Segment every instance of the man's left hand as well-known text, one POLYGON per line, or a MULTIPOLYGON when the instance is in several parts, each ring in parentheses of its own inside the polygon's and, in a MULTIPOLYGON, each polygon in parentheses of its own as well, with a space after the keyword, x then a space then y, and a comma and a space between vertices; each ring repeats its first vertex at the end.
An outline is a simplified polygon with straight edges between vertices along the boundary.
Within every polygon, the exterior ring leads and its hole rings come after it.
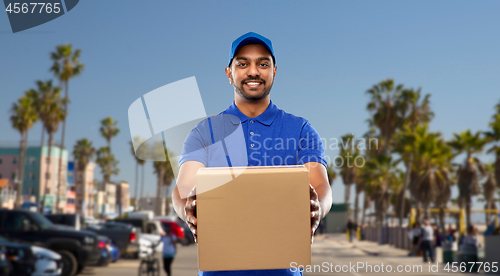
POLYGON ((314 233, 318 227, 321 219, 321 209, 317 192, 311 184, 309 184, 310 192, 310 207, 311 227, 311 244, 313 243, 314 237, 314 233))

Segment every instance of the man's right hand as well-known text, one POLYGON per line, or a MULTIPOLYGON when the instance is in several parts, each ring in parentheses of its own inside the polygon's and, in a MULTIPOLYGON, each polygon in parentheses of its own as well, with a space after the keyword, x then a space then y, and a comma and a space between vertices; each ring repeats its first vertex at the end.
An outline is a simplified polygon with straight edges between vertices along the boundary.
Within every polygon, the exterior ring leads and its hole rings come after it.
POLYGON ((196 198, 196 185, 190 192, 187 198, 186 204, 184 208, 185 215, 186 221, 192 233, 193 233, 194 239, 196 243, 198 242, 197 237, 197 224, 196 203, 197 205, 196 198))

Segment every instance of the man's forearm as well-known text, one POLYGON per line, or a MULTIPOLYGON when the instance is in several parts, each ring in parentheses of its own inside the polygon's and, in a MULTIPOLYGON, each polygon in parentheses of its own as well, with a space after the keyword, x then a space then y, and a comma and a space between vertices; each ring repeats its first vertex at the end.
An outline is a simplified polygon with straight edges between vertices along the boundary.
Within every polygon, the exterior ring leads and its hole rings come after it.
POLYGON ((177 189, 177 187, 175 187, 172 196, 172 201, 173 207, 178 216, 184 221, 185 221, 185 213, 184 208, 186 204, 187 199, 185 198, 181 199, 179 193, 177 189))
POLYGON ((321 215, 320 213, 321 218, 323 218, 327 215, 331 208, 332 204, 332 197, 330 185, 326 184, 327 185, 321 185, 320 187, 316 188, 316 191, 318 195, 321 211, 321 215))

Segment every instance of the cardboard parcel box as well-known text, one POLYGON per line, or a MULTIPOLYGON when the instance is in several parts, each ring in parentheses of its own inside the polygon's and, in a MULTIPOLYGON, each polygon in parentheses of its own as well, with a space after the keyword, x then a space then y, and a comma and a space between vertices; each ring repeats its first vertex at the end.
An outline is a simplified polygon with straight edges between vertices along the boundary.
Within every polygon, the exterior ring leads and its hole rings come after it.
POLYGON ((196 176, 198 233, 198 257, 199 271, 271 269, 292 269, 291 263, 295 262, 294 266, 311 264, 310 203, 309 179, 308 171, 303 165, 298 166, 238 167, 229 168, 223 167, 203 168, 199 169, 196 176))

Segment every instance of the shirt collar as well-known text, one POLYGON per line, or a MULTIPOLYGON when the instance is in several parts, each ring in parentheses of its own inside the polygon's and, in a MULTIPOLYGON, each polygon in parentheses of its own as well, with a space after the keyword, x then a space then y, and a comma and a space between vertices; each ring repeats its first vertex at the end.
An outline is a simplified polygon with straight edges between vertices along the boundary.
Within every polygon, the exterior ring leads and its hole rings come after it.
POLYGON ((232 104, 225 112, 227 114, 235 115, 239 120, 241 122, 237 122, 235 118, 231 118, 231 116, 229 116, 231 120, 234 124, 237 124, 245 122, 249 119, 253 119, 256 120, 261 123, 268 126, 272 124, 277 115, 279 110, 275 104, 270 100, 270 104, 264 112, 258 116, 254 118, 251 118, 242 113, 236 106, 234 100, 232 104))

